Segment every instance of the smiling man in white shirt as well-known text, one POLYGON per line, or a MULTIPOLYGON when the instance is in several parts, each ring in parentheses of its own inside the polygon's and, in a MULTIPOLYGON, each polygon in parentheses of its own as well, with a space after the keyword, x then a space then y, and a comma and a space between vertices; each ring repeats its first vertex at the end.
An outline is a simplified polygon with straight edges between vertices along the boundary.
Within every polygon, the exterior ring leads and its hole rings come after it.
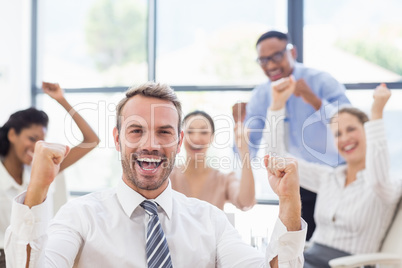
POLYGON ((138 87, 130 89, 117 108, 117 125, 113 132, 116 148, 121 154, 123 170, 122 180, 115 189, 98 192, 73 200, 66 204, 49 224, 47 220, 47 191, 58 171, 60 164, 69 151, 67 146, 42 142, 37 142, 32 168, 31 180, 27 191, 16 197, 13 205, 12 222, 7 231, 5 243, 7 262, 12 267, 125 267, 151 267, 147 237, 147 228, 155 215, 150 215, 144 208, 144 199, 156 204, 158 222, 155 229, 162 228, 161 235, 167 246, 162 249, 168 253, 157 267, 302 267, 304 242, 307 226, 300 216, 301 209, 297 169, 297 164, 291 161, 283 165, 275 165, 275 159, 266 158, 264 164, 268 166, 269 182, 274 191, 278 194, 280 206, 279 217, 265 255, 243 242, 238 233, 229 222, 221 210, 205 202, 185 196, 171 189, 168 177, 174 165, 176 154, 180 151, 183 135, 180 124, 181 120, 181 105, 170 86, 149 82, 138 87))

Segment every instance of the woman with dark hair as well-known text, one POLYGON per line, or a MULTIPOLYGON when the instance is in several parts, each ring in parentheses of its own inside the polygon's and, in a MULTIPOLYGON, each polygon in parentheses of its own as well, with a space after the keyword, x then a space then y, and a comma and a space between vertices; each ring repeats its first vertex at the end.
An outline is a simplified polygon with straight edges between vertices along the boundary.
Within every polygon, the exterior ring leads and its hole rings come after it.
MULTIPOLYGON (((380 249, 381 243, 393 217, 402 189, 401 181, 391 179, 389 173, 389 157, 388 148, 383 119, 383 110, 391 94, 385 84, 381 84, 374 90, 370 121, 366 114, 358 109, 351 107, 340 108, 330 120, 330 128, 340 155, 344 158, 346 163, 335 167, 309 163, 301 159, 297 159, 301 186, 317 194, 317 199, 315 213, 316 228, 311 239, 312 244, 304 253, 305 261, 304 268, 320 268, 329 267, 328 263, 331 259, 350 255, 376 252, 380 249)), ((286 154, 284 133, 285 105, 287 97, 294 91, 294 81, 290 81, 287 88, 273 89, 273 102, 268 113, 268 118, 270 130, 265 132, 265 138, 270 147, 267 154, 286 154)), ((287 157, 282 159, 287 162, 287 157)))
MULTIPOLYGON (((30 176, 30 165, 32 161, 36 142, 40 140, 44 140, 48 124, 48 117, 46 113, 33 108, 19 111, 12 114, 8 120, 0 129, 0 248, 3 248, 5 231, 10 223, 10 218, 12 201, 15 196, 27 189, 30 176)), ((83 119, 65 99, 63 91, 58 84, 48 83, 44 82, 42 86, 44 92, 54 99, 70 114, 80 130, 83 136, 83 141, 78 145, 71 149, 69 154, 59 167, 61 171, 73 164, 94 148, 99 144, 99 138, 84 119, 83 119)), ((4 254, 1 249, 0 254, 0 268, 5 267, 4 254)))
POLYGON ((249 209, 255 205, 255 187, 253 175, 250 162, 250 158, 247 140, 247 130, 243 127, 242 123, 236 123, 235 130, 236 143, 238 147, 242 165, 242 173, 240 181, 237 179, 234 172, 225 174, 207 165, 206 153, 213 140, 214 136, 215 128, 213 120, 208 114, 202 111, 195 111, 186 115, 183 120, 184 139, 183 144, 186 150, 187 157, 185 166, 179 166, 174 168, 170 176, 173 189, 182 193, 189 197, 194 197, 208 202, 223 210, 225 202, 229 202, 233 204, 238 208, 244 210, 249 209))

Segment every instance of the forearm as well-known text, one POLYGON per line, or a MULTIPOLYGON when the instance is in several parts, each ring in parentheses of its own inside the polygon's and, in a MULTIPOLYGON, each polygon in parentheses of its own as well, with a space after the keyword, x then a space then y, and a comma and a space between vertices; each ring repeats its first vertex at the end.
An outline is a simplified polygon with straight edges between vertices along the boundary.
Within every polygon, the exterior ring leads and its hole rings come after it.
POLYGON ((389 172, 390 167, 388 147, 384 125, 384 122, 381 120, 372 121, 366 122, 364 126, 366 134, 367 143, 366 156, 366 168, 369 174, 368 179, 371 183, 371 184, 381 188, 387 187, 391 187, 389 179, 390 179, 389 172))
POLYGON ((99 143, 99 139, 97 135, 92 129, 84 118, 69 104, 67 100, 63 97, 62 99, 58 100, 59 104, 68 112, 78 127, 81 132, 83 136, 83 143, 85 143, 86 147, 94 147, 99 143))
POLYGON ((267 145, 265 153, 269 155, 274 155, 285 156, 287 152, 286 153, 285 138, 284 126, 285 114, 285 108, 278 110, 268 110, 267 120, 268 122, 264 131, 264 138, 266 141, 266 145, 267 145))
POLYGON ((367 180, 373 188, 375 193, 383 200, 391 204, 399 200, 401 192, 401 186, 400 181, 391 179, 390 172, 390 159, 384 124, 383 120, 377 120, 373 121, 365 122, 365 127, 367 142, 366 163, 367 175, 367 180))
POLYGON ((99 138, 89 125, 81 116, 67 101, 64 97, 58 101, 66 110, 71 116, 74 121, 80 130, 83 136, 83 141, 79 144, 73 148, 71 150, 69 154, 60 165, 60 172, 75 163, 85 155, 89 152, 96 147, 99 142, 99 138))
POLYGON ((31 185, 29 185, 27 190, 24 202, 24 205, 28 206, 30 208, 37 205, 42 204, 45 200, 48 192, 49 186, 36 187, 31 185))
POLYGON ((275 257, 275 258, 271 260, 270 265, 271 268, 278 268, 278 256, 275 257))
POLYGON ((287 197, 283 198, 285 197, 280 198, 279 203, 279 218, 286 227, 288 232, 289 231, 297 231, 301 230, 301 206, 300 195, 296 195, 298 196, 287 197))
POLYGON ((314 97, 311 99, 310 104, 316 111, 320 110, 321 106, 322 106, 322 102, 320 98, 318 98, 315 94, 314 97))
POLYGON ((369 120, 378 120, 383 118, 383 110, 381 109, 372 108, 371 113, 371 119, 369 120))
POLYGON ((242 169, 241 176, 239 193, 238 198, 238 202, 241 206, 243 208, 248 208, 252 207, 255 203, 255 183, 252 169, 251 164, 251 157, 249 152, 247 148, 247 153, 241 153, 241 161, 242 169))

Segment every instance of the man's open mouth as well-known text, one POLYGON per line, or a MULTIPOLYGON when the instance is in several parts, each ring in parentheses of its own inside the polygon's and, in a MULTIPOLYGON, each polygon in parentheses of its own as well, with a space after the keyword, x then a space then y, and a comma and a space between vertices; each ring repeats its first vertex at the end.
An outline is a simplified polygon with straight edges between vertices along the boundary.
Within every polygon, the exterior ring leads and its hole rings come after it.
POLYGON ((139 166, 144 170, 153 170, 159 167, 162 162, 162 159, 143 158, 142 158, 139 158, 136 160, 139 166))
POLYGON ((158 159, 141 157, 142 158, 139 158, 135 159, 135 162, 139 165, 141 169, 148 171, 154 170, 158 168, 161 164, 163 161, 163 159, 159 158, 158 159))

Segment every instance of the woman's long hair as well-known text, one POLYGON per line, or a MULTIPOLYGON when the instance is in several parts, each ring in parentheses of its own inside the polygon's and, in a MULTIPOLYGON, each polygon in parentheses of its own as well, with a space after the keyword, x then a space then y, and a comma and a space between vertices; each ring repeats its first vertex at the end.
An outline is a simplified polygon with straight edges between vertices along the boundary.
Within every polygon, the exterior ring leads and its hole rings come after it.
POLYGON ((18 111, 14 113, 10 116, 8 120, 0 129, 0 156, 6 156, 10 148, 10 142, 8 139, 8 134, 10 129, 14 129, 18 135, 23 129, 31 127, 33 125, 39 125, 47 127, 49 119, 46 113, 42 111, 38 110, 34 108, 29 108, 24 110, 18 111))

